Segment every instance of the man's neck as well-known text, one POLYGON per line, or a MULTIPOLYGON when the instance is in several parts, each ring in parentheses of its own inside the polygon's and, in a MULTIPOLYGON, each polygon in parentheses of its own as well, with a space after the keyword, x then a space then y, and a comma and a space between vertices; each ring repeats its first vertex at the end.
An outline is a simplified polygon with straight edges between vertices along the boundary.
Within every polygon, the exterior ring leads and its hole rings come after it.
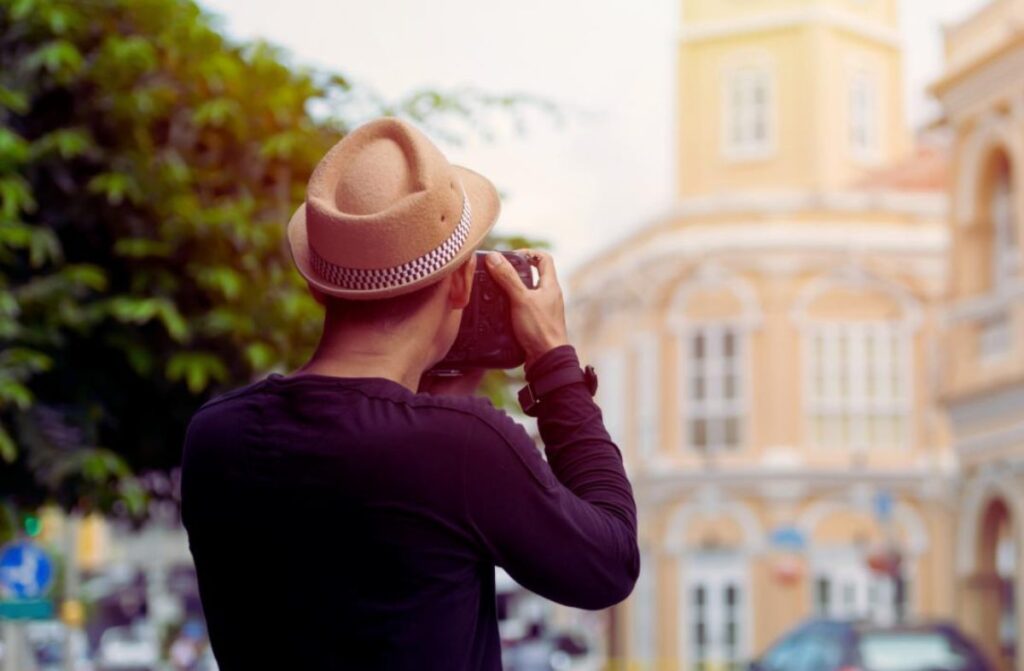
POLYGON ((389 332, 371 328, 349 327, 338 329, 326 329, 314 354, 306 364, 293 374, 314 374, 338 377, 375 377, 389 379, 413 391, 417 391, 422 373, 431 364, 432 352, 425 351, 421 335, 418 339, 409 332, 417 326, 410 324, 389 332))

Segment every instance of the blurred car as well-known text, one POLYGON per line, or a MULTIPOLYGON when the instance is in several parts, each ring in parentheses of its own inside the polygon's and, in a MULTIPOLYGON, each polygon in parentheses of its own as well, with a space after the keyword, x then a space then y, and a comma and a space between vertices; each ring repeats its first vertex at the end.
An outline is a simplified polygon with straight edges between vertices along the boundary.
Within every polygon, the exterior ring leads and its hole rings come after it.
POLYGON ((558 633, 549 634, 533 629, 529 635, 519 641, 506 643, 502 653, 503 667, 506 671, 594 671, 603 667, 599 656, 593 653, 581 634, 565 631, 558 633))
POLYGON ((828 620, 812 620, 786 635, 761 657, 749 665, 748 671, 995 671, 995 667, 988 663, 979 649, 953 626, 944 624, 899 625, 884 627, 864 623, 828 620))
POLYGON ((33 653, 38 671, 64 671, 70 667, 78 671, 92 671, 94 667, 88 657, 88 643, 85 633, 78 629, 68 630, 64 624, 55 620, 29 621, 24 627, 26 639, 33 653), (69 665, 65 657, 70 651, 72 663, 69 665))
POLYGON ((99 671, 154 671, 160 662, 160 652, 157 636, 153 628, 143 625, 119 626, 107 629, 101 636, 95 665, 99 671))

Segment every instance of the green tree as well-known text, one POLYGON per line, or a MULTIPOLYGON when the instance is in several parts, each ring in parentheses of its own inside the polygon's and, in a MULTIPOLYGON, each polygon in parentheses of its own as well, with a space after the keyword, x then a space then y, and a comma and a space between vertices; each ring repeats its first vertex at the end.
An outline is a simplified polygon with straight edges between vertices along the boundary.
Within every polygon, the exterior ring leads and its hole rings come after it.
MULTIPOLYGON (((289 369, 303 362, 315 344, 322 314, 292 267, 283 243, 284 223, 304 196, 306 179, 323 153, 357 121, 379 114, 401 114, 448 138, 484 131, 492 109, 520 120, 524 107, 552 110, 547 104, 524 97, 420 91, 391 104, 336 74, 290 67, 285 56, 267 43, 234 44, 219 34, 192 0, 0 0, 0 492, 8 514, 54 500, 65 507, 143 514, 146 494, 136 474, 171 469, 177 464, 185 426, 194 409, 212 395, 278 368, 289 369)), ((494 378, 488 388, 501 395, 494 378)))

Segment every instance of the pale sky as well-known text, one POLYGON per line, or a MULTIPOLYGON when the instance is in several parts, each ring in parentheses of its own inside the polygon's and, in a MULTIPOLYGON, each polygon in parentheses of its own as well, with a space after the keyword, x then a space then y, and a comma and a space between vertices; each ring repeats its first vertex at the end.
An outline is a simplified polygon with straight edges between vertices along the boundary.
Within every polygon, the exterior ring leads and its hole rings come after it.
MULTIPOLYGON (((498 231, 544 238, 553 243, 558 265, 564 272, 648 222, 669 207, 674 197, 675 77, 674 48, 679 26, 678 0, 522 0, 497 2, 484 0, 378 0, 359 2, 340 0, 199 0, 202 6, 220 17, 229 35, 244 39, 260 37, 286 49, 295 63, 341 72, 356 82, 368 84, 386 96, 397 97, 414 89, 471 87, 500 94, 517 93, 540 95, 564 106, 568 117, 561 127, 541 118, 529 124, 525 136, 508 131, 490 142, 479 141, 456 147, 441 144, 451 160, 487 174, 505 195, 498 231)), ((942 72, 940 25, 964 17, 986 0, 902 0, 908 120, 915 127, 936 113, 923 88, 942 72)))

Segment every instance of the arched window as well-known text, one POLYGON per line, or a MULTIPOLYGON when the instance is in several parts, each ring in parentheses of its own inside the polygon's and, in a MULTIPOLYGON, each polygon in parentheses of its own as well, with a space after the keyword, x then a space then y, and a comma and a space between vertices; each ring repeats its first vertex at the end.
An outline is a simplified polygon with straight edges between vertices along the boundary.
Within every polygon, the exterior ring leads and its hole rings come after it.
POLYGON ((1020 243, 1017 232, 1017 225, 1012 184, 1012 169, 1004 153, 1000 152, 993 157, 988 183, 987 217, 992 229, 992 287, 997 292, 1020 273, 1021 262, 1020 243))
POLYGON ((810 347, 808 404, 811 417, 811 442, 818 447, 857 450, 873 448, 897 448, 906 446, 911 393, 908 376, 909 340, 905 329, 898 321, 829 321, 810 324, 806 329, 810 347))
POLYGON ((748 418, 752 384, 750 377, 749 333, 759 318, 756 297, 751 287, 742 279, 724 271, 706 269, 697 273, 693 281, 683 286, 674 299, 679 358, 679 397, 682 419, 682 443, 688 449, 704 454, 743 449, 749 442, 748 418))
POLYGON ((686 426, 687 442, 692 448, 701 452, 711 452, 739 448, 743 442, 745 409, 744 348, 743 334, 738 324, 727 322, 707 322, 694 325, 683 339, 685 370, 685 400, 688 408, 686 426))
POLYGON ((846 268, 807 284, 797 302, 795 314, 803 336, 804 372, 803 398, 806 415, 805 443, 818 448, 861 452, 872 449, 908 448, 913 440, 914 374, 913 335, 921 318, 916 302, 902 287, 871 277, 858 268, 846 268))

